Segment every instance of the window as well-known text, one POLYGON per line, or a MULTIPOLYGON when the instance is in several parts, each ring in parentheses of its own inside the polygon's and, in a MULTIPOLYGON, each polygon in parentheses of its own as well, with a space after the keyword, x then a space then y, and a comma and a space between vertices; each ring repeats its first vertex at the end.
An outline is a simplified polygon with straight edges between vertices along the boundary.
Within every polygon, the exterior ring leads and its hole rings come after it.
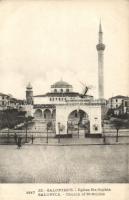
POLYGON ((116 102, 118 102, 118 99, 116 99, 116 102))
POLYGON ((50 100, 51 102, 51 97, 50 100))
POLYGON ((66 92, 69 92, 69 89, 66 89, 66 92))
POLYGON ((59 100, 60 102, 60 97, 59 100))
POLYGON ((63 89, 60 89, 61 92, 63 92, 63 89))
POLYGON ((57 91, 57 89, 54 89, 55 94, 57 91))

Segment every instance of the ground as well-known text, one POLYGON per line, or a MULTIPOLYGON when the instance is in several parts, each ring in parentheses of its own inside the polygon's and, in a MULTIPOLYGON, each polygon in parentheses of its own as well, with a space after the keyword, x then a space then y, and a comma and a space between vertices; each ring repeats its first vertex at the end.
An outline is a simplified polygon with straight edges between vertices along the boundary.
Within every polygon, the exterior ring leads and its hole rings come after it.
POLYGON ((72 146, 56 146, 34 145, 24 145, 20 150, 14 145, 0 145, 0 182, 3 183, 95 183, 99 183, 103 182, 110 183, 125 183, 129 182, 128 166, 129 154, 128 156, 129 145, 88 145, 80 146, 76 145, 72 146))

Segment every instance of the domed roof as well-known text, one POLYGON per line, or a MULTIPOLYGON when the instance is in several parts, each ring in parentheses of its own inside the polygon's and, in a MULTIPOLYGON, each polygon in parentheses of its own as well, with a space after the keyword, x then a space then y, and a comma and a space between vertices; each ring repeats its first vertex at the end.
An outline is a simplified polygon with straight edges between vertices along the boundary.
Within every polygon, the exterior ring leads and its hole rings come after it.
POLYGON ((62 80, 61 80, 57 82, 52 85, 51 84, 51 88, 73 88, 71 87, 73 86, 68 83, 62 80))
POLYGON ((32 89, 32 86, 30 82, 29 82, 27 86, 25 87, 28 89, 32 89))

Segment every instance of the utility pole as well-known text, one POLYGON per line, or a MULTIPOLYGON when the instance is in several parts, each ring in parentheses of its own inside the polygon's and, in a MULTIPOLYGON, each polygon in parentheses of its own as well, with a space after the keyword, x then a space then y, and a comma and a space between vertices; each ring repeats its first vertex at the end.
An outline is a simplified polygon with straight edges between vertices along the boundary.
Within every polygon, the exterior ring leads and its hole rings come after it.
POLYGON ((58 143, 60 143, 60 122, 58 122, 58 128, 59 132, 58 143))
POLYGON ((46 140, 47 138, 46 142, 48 143, 48 123, 47 126, 47 137, 46 140))
POLYGON ((79 121, 78 123, 78 139, 79 137, 79 121))
POLYGON ((25 125, 26 129, 26 134, 25 141, 27 144, 27 130, 28 126, 27 121, 27 117, 26 119, 25 125))

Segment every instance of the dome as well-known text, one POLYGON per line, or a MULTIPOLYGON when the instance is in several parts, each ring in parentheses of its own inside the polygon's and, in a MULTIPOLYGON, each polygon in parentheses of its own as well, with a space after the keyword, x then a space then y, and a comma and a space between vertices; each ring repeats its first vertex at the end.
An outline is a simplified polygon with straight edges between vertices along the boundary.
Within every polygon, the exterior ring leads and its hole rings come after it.
POLYGON ((32 86, 30 82, 29 82, 26 88, 28 89, 32 89, 32 86))
POLYGON ((52 85, 51 84, 51 88, 73 88, 71 87, 73 86, 68 83, 62 80, 61 80, 57 82, 52 85))

